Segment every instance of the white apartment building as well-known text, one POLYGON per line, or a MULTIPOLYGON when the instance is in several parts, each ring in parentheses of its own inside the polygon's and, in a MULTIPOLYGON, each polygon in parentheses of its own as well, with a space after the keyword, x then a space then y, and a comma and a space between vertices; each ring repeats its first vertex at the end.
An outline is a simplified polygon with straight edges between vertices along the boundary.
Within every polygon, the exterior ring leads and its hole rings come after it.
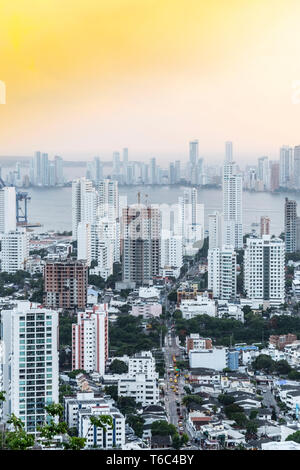
POLYGON ((191 333, 190 335, 186 337, 186 342, 185 349, 187 354, 188 354, 190 350, 194 350, 211 349, 212 346, 212 342, 211 338, 207 338, 199 337, 201 336, 197 333, 191 333))
POLYGON ((91 254, 91 224, 88 222, 79 222, 78 226, 77 227, 77 259, 80 260, 85 260, 87 265, 90 266, 92 261, 91 254))
POLYGON ((245 252, 244 263, 245 268, 244 277, 244 288, 249 299, 269 302, 271 306, 278 306, 284 302, 285 296, 285 246, 283 241, 278 238, 271 238, 270 235, 265 235, 261 238, 247 238, 247 244, 245 252))
POLYGON ((300 300, 300 280, 298 279, 293 279, 292 284, 292 289, 294 297, 296 297, 297 300, 300 300))
POLYGON ((73 240, 77 240, 77 234, 78 224, 81 222, 88 222, 91 224, 93 224, 96 218, 97 194, 95 189, 93 186, 92 181, 88 180, 84 177, 77 179, 73 180, 72 185, 72 236, 73 240))
POLYGON ((232 246, 223 246, 222 249, 216 248, 208 250, 208 289, 211 289, 215 298, 226 300, 232 300, 236 298, 236 253, 232 246))
POLYGON ((221 250, 223 243, 223 216, 217 211, 208 216, 209 232, 209 249, 220 248, 221 250))
POLYGON ((151 352, 152 351, 142 351, 137 353, 132 357, 129 358, 128 367, 128 375, 133 377, 137 374, 145 374, 147 379, 158 379, 158 374, 156 371, 156 367, 155 360, 151 352))
POLYGON ((12 412, 23 421, 26 431, 35 433, 38 425, 43 425, 46 418, 45 405, 58 402, 58 312, 40 307, 27 301, 19 301, 7 310, 1 310, 1 333, 4 346, 3 377, 3 389, 6 393, 6 400, 3 404, 3 417, 4 423, 12 412))
POLYGON ((237 249, 241 249, 243 246, 243 233, 242 210, 242 175, 237 173, 237 169, 236 164, 230 161, 225 161, 223 168, 223 214, 224 218, 223 241, 224 245, 231 245, 237 249))
POLYGON ((1 271, 10 273, 14 273, 19 270, 24 270, 27 259, 29 256, 29 235, 25 229, 17 229, 19 230, 7 232, 0 235, 0 249, 1 271))
POLYGON ((205 295, 197 295, 197 299, 184 299, 181 301, 180 308, 182 315, 184 319, 189 319, 193 318, 198 315, 202 315, 206 314, 215 317, 216 315, 216 308, 215 301, 211 299, 205 295))
POLYGON ((0 232, 5 233, 16 230, 16 192, 15 187, 11 186, 6 186, 0 189, 0 232))
POLYGON ((119 204, 119 200, 118 181, 113 180, 109 179, 104 179, 98 183, 97 188, 99 197, 98 201, 99 201, 97 217, 102 218, 109 218, 110 221, 114 221, 119 218, 120 211, 119 204))
POLYGON ((92 307, 84 312, 78 312, 77 317, 77 324, 72 324, 72 370, 82 369, 88 372, 96 371, 103 375, 105 372, 105 367, 108 357, 108 308, 107 304, 99 304, 92 307))
POLYGON ((132 304, 132 309, 130 313, 131 315, 136 317, 141 316, 144 318, 148 318, 159 317, 162 313, 162 306, 160 303, 144 302, 140 302, 133 305, 132 304))
POLYGON ((93 391, 86 392, 77 392, 76 397, 72 396, 64 396, 64 419, 67 423, 69 428, 78 428, 78 414, 79 410, 84 409, 88 409, 100 407, 108 408, 113 406, 113 400, 107 400, 100 396, 96 396, 93 391))
POLYGON ((224 347, 215 347, 211 349, 193 350, 189 350, 189 364, 190 368, 208 368, 216 370, 221 371, 228 366, 228 348, 224 347))
POLYGON ((167 269, 175 268, 180 274, 180 269, 183 264, 183 240, 181 235, 173 235, 171 231, 166 230, 162 230, 161 235, 161 258, 160 260, 161 272, 167 269))
POLYGON ((198 203, 198 193, 196 188, 189 188, 184 190, 183 197, 178 197, 178 211, 175 224, 174 225, 174 233, 181 236, 183 241, 183 255, 195 255, 200 248, 204 238, 204 205, 198 203))
POLYGON ((85 448, 97 447, 103 449, 121 448, 125 443, 125 419, 118 409, 108 404, 100 404, 99 406, 88 408, 78 410, 78 436, 87 439, 85 448), (111 429, 107 424, 105 432, 101 427, 97 427, 91 424, 90 418, 93 416, 99 416, 102 415, 108 415, 112 417, 113 426, 111 429))
POLYGON ((155 404, 159 401, 159 390, 157 382, 157 379, 147 379, 146 374, 134 374, 134 377, 129 374, 118 380, 118 396, 122 396, 133 397, 137 403, 141 403, 143 407, 144 406, 155 404))
POLYGON ((242 310, 242 308, 240 304, 234 304, 230 303, 227 301, 219 300, 218 302, 217 315, 220 318, 231 318, 241 322, 244 323, 244 314, 242 310))

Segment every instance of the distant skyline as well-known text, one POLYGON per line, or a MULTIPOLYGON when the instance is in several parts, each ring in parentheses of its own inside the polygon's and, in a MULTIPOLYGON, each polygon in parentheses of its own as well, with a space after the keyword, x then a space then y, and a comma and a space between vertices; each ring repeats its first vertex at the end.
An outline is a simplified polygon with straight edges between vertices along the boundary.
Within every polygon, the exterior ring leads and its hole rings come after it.
POLYGON ((207 162, 222 163, 226 140, 233 141, 233 157, 241 166, 255 162, 259 156, 268 155, 270 159, 278 159, 280 145, 299 145, 300 106, 297 102, 293 82, 300 81, 300 64, 298 60, 300 41, 300 4, 298 0, 213 0, 209 2, 201 0, 104 0, 54 0, 47 2, 32 0, 14 0, 0 5, 0 80, 6 83, 6 104, 0 106, 0 155, 32 155, 36 150, 59 155, 68 160, 88 160, 97 155, 108 161, 113 152, 128 146, 130 159, 147 160, 154 156, 162 166, 175 159, 187 160, 189 140, 199 139, 199 153, 207 162))

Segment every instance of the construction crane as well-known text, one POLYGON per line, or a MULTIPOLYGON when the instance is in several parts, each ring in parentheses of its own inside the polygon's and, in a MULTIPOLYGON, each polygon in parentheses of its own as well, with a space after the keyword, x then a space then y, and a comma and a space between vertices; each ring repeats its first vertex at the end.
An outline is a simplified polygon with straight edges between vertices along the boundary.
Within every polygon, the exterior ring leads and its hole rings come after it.
MULTIPOLYGON (((17 225, 19 225, 29 227, 38 227, 42 225, 38 223, 34 224, 29 224, 28 221, 28 201, 32 199, 31 198, 28 194, 27 192, 17 191, 16 192, 16 221, 17 225), (22 208, 22 203, 24 203, 23 207, 22 208)), ((1 189, 7 186, 1 177, 0 178, 0 189, 1 189)))

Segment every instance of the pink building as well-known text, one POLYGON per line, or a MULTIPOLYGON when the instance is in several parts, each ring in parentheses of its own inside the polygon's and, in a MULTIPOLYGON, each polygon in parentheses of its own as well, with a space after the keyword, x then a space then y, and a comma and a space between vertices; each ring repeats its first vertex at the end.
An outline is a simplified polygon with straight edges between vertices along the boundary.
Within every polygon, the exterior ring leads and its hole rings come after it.
POLYGON ((162 314, 162 305, 159 303, 140 303, 142 304, 133 305, 132 308, 131 315, 136 316, 143 316, 143 318, 158 317, 162 314))
POLYGON ((108 357, 108 308, 107 304, 99 304, 92 307, 84 312, 79 312, 77 315, 77 324, 72 324, 72 370, 77 369, 82 369, 88 372, 95 371, 103 375, 105 372, 105 367, 108 357))

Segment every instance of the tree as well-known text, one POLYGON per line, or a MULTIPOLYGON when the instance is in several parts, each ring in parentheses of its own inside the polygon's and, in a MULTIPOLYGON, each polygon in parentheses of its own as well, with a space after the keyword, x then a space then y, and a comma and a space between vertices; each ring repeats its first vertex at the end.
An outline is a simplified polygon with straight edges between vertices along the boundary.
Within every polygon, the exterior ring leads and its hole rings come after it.
POLYGON ((179 435, 178 434, 177 432, 173 437, 172 440, 172 446, 173 448, 178 450, 182 446, 182 442, 179 435))
POLYGON ((248 434, 256 434, 258 429, 258 424, 256 420, 250 420, 246 422, 246 430, 248 434))
POLYGON ((112 386, 105 386, 105 390, 104 388, 106 394, 111 396, 115 402, 116 401, 118 400, 118 386, 114 385, 110 385, 112 386))
POLYGON ((189 438, 187 434, 185 433, 183 433, 181 437, 181 446, 185 445, 189 442, 189 438))
POLYGON ((275 410, 273 407, 271 418, 273 421, 277 421, 277 415, 275 410))
POLYGON ((182 318, 182 314, 181 310, 175 310, 175 312, 173 313, 173 317, 176 321, 177 320, 182 318))
POLYGON ((73 436, 70 436, 68 442, 63 442, 63 447, 64 445, 65 450, 80 450, 84 448, 87 439, 85 438, 73 436))
POLYGON ((187 407, 189 407, 193 404, 197 404, 202 405, 203 403, 203 398, 198 396, 199 395, 185 395, 182 400, 182 404, 187 407))
POLYGON ((128 367, 126 363, 123 361, 116 359, 114 359, 111 364, 109 368, 112 373, 118 374, 122 374, 127 372, 128 371, 128 367))
POLYGON ((235 420, 235 414, 244 412, 243 408, 238 405, 234 403, 226 406, 225 405, 224 411, 227 418, 235 420))
POLYGON ((237 412, 239 413, 235 413, 232 415, 232 419, 234 419, 234 420, 239 427, 246 427, 249 422, 246 416, 243 412, 237 412))
POLYGON ((286 360, 282 360, 275 362, 275 366, 274 364, 275 369, 278 373, 279 374, 285 375, 289 373, 292 369, 286 360))
POLYGON ((177 434, 177 430, 175 426, 173 424, 169 424, 167 421, 163 420, 157 420, 159 421, 154 421, 151 426, 151 434, 154 435, 158 435, 163 436, 170 435, 171 437, 177 434))
POLYGON ((250 420, 255 420, 257 416, 258 412, 258 410, 251 410, 250 414, 249 416, 250 420))
POLYGON ((274 370, 275 366, 275 361, 274 361, 267 355, 261 354, 254 360, 252 364, 254 369, 257 370, 263 370, 267 372, 271 372, 274 370))
POLYGON ((235 400, 233 396, 226 394, 221 394, 218 396, 218 400, 221 404, 226 406, 229 405, 233 404, 235 400))
POLYGON ((10 450, 26 450, 34 445, 35 440, 34 435, 27 433, 24 429, 24 424, 21 419, 12 414, 7 421, 7 423, 13 426, 13 431, 6 432, 5 438, 5 442, 4 446, 10 450))
POLYGON ((82 369, 74 369, 74 370, 68 373, 69 377, 73 379, 75 379, 78 374, 83 373, 81 374, 86 374, 86 371, 82 369))
POLYGON ((141 416, 130 414, 132 415, 127 416, 127 421, 134 431, 136 435, 137 436, 141 438, 143 435, 144 426, 145 420, 141 416))
POLYGON ((297 443, 300 443, 300 431, 297 431, 289 435, 286 439, 286 441, 293 441, 297 443))
POLYGON ((288 379, 291 380, 300 380, 300 372, 299 372, 294 369, 292 369, 288 374, 288 379))
POLYGON ((177 292, 175 291, 173 291, 169 293, 168 296, 168 300, 171 302, 177 302, 177 292))

